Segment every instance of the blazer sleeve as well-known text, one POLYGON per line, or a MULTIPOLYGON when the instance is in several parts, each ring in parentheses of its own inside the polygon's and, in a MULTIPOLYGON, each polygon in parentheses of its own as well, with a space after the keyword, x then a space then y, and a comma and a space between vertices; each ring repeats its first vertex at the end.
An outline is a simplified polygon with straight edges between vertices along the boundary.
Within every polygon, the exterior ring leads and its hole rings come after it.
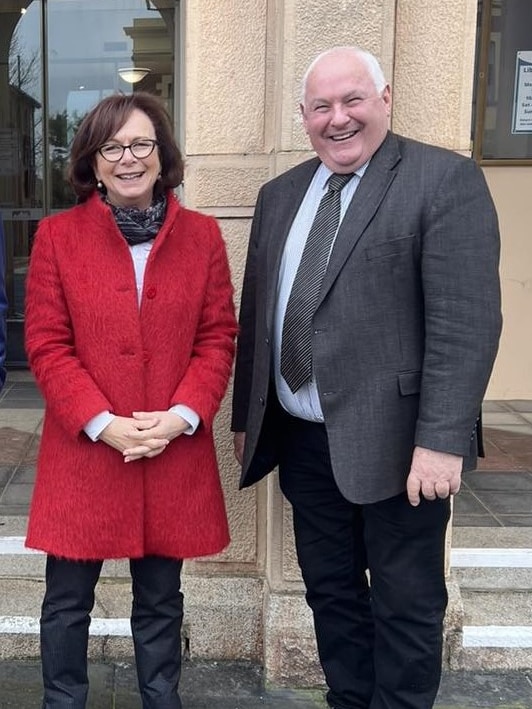
POLYGON ((232 405, 232 415, 231 430, 237 432, 245 432, 250 398, 253 370, 256 326, 257 258, 261 226, 264 195, 264 188, 260 189, 252 222, 242 289, 239 318, 239 330, 232 405))
POLYGON ((495 208, 482 172, 472 159, 450 160, 433 198, 422 233, 421 271, 424 302, 425 345, 421 384, 419 413, 415 439, 416 445, 466 456, 497 351, 502 322, 499 276, 499 231, 495 208))

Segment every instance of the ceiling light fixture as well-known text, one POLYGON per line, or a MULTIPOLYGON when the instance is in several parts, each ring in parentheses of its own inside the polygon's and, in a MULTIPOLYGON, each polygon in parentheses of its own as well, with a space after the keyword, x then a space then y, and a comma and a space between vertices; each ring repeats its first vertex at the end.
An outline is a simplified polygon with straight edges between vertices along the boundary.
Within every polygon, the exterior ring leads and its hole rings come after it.
POLYGON ((118 69, 118 73, 122 79, 128 83, 134 84, 139 82, 143 79, 150 73, 151 73, 151 69, 143 67, 128 67, 118 69))

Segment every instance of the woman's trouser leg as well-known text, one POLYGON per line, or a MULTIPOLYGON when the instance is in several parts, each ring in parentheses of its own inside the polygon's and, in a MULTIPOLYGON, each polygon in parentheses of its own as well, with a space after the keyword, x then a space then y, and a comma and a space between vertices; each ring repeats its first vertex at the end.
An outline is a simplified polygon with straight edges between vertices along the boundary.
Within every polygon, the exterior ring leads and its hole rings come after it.
POLYGON ((40 627, 42 671, 44 688, 43 709, 85 709, 88 691, 87 656, 90 616, 94 603, 94 590, 100 574, 102 565, 101 561, 75 561, 48 556, 46 564, 46 591, 42 606, 40 627))
POLYGON ((134 643, 138 680, 143 709, 181 709, 182 705, 178 693, 178 687, 181 669, 181 628, 183 616, 183 596, 180 590, 180 575, 183 561, 160 557, 151 556, 138 559, 129 560, 132 578, 133 599, 131 625, 134 643))

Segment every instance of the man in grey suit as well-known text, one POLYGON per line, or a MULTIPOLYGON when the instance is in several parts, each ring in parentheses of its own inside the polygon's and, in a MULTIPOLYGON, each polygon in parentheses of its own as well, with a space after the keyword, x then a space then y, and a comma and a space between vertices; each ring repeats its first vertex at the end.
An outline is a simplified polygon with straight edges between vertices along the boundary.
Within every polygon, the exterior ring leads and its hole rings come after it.
POLYGON ((475 467, 479 410, 495 357, 501 325, 498 271, 499 238, 496 214, 483 175, 475 163, 452 152, 400 137, 388 130, 392 94, 375 57, 357 48, 337 47, 316 57, 304 77, 301 111, 305 128, 317 156, 264 185, 259 194, 252 227, 242 298, 232 426, 235 432, 235 453, 242 466, 241 487, 256 482, 278 465, 281 490, 292 505, 297 553, 314 619, 319 655, 329 689, 326 699, 334 709, 428 709, 433 706, 441 674, 442 626, 447 600, 444 572, 444 539, 450 512, 450 496, 459 490, 462 471, 475 467))

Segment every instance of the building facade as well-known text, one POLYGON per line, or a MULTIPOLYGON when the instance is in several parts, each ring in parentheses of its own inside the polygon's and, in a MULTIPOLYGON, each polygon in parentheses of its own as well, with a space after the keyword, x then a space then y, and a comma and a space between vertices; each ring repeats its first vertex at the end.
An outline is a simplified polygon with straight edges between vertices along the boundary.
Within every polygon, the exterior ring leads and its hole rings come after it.
MULTIPOLYGON (((470 155, 472 151, 472 114, 484 95, 480 87, 481 10, 489 9, 487 64, 491 71, 488 88, 497 83, 497 21, 515 17, 515 12, 530 13, 526 0, 447 0, 444 4, 426 0, 25 0, 2 0, 0 7, 0 211, 6 243, 7 283, 10 306, 8 317, 8 358, 11 366, 24 366, 23 317, 24 280, 38 219, 74 203, 64 177, 70 140, 83 114, 102 97, 116 91, 149 90, 162 97, 173 116, 187 167, 181 196, 188 206, 217 216, 225 236, 238 298, 255 198, 261 183, 312 155, 298 115, 300 81, 306 65, 320 51, 335 45, 358 44, 378 55, 393 89, 392 127, 397 132, 470 155)), ((263 662, 271 680, 296 685, 320 680, 311 625, 293 547, 290 515, 273 475, 253 489, 239 493, 229 425, 229 404, 227 400, 217 421, 218 449, 232 533, 232 544, 222 556, 188 563, 185 587, 187 598, 186 640, 191 656, 247 659, 263 662)), ((532 253, 527 199, 532 182, 531 135, 526 136, 516 155, 484 161, 483 167, 499 211, 502 235, 502 275, 505 328, 488 398, 532 398, 532 339, 529 325, 532 308, 532 253)), ((478 127, 486 132, 496 117, 486 109, 478 127)), ((514 69, 506 67, 499 80, 501 86, 514 69)), ((532 47, 519 46, 526 61, 532 47)), ((497 95, 484 103, 497 109, 497 95)))

